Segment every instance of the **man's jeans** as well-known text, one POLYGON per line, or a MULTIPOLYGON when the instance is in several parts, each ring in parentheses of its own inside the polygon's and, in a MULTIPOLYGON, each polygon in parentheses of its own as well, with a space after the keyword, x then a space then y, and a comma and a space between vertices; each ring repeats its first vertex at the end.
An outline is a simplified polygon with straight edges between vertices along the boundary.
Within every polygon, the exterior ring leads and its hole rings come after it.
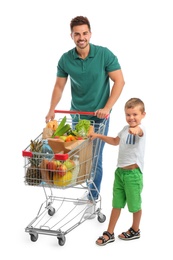
MULTIPOLYGON (((97 148, 98 146, 100 147, 98 157, 97 165, 96 169, 92 169, 94 170, 94 176, 93 183, 88 184, 89 186, 90 192, 88 196, 88 199, 93 200, 93 199, 96 200, 98 199, 101 187, 101 183, 103 174, 103 169, 102 165, 103 157, 103 149, 105 144, 106 143, 99 139, 95 140, 92 141, 94 142, 98 142, 97 144, 97 148)), ((99 131, 98 130, 98 127, 100 123, 103 123, 105 127, 104 126, 104 131, 102 134, 106 135, 108 134, 109 126, 109 118, 107 119, 101 119, 95 120, 95 132, 99 131)))
MULTIPOLYGON (((91 175, 94 173, 93 183, 89 181, 87 185, 88 185, 90 191, 88 197, 88 199, 92 200, 96 200, 98 199, 101 187, 101 184, 103 172, 102 162, 103 158, 103 149, 105 144, 106 143, 99 139, 96 140, 96 139, 92 141, 95 142, 97 142, 97 149, 99 146, 99 154, 95 154, 97 155, 97 166, 95 170, 94 168, 92 173, 91 171, 91 175)), ((104 132, 100 133, 106 135, 108 134, 109 126, 109 122, 110 122, 109 118, 107 119, 99 119, 98 117, 98 119, 94 121, 94 131, 97 132, 100 125, 100 124, 104 124, 104 132)), ((80 118, 75 117, 72 121, 72 123, 73 129, 80 118)), ((92 120, 91 123, 92 125, 92 120)), ((97 150, 96 153, 98 152, 97 150)), ((95 152, 94 150, 93 152, 95 152)), ((95 161, 95 158, 94 159, 95 161)))

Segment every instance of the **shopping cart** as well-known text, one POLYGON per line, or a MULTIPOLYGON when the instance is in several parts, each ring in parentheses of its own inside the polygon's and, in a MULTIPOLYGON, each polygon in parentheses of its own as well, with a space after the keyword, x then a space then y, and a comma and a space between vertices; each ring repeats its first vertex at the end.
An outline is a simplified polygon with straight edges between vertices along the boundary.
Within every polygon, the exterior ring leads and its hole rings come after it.
MULTIPOLYGON (((46 199, 41 205, 35 218, 29 223, 25 229, 25 232, 29 233, 31 241, 36 242, 39 234, 49 235, 57 237, 59 245, 62 246, 66 243, 66 235, 68 233, 93 216, 97 216, 98 221, 102 223, 106 220, 106 216, 101 211, 101 197, 99 192, 93 181, 95 176, 101 144, 101 140, 97 139, 91 140, 89 138, 82 140, 78 140, 76 146, 72 146, 70 150, 67 145, 62 152, 62 147, 59 148, 58 140, 49 139, 49 144, 59 149, 51 155, 46 154, 39 151, 35 152, 32 152, 29 145, 22 152, 24 159, 24 183, 28 186, 43 188, 46 199), (90 194, 91 197, 91 201, 80 199, 76 192, 82 189, 90 194), (79 168, 78 175, 73 174, 75 166, 73 163, 76 156, 77 155, 79 159, 79 168), (91 184, 100 196, 95 201, 91 193, 91 184), (57 165, 61 166, 65 164, 67 166, 68 161, 68 168, 64 169, 60 168, 61 176, 59 174, 57 165), (86 216, 86 210, 95 208, 86 216)), ((75 114, 75 118, 80 119, 80 115, 94 115, 94 112, 81 112, 77 111, 55 110, 55 113, 75 114)), ((90 123, 98 133, 103 133, 107 118, 105 118, 102 123, 97 124, 95 121, 90 121, 90 123)), ((43 132, 31 142, 41 144, 43 140, 43 132)), ((69 125, 73 128, 75 124, 71 117, 66 119, 69 125)), ((65 144, 62 141, 60 146, 65 144)), ((61 117, 58 121, 59 123, 62 119, 61 117)))

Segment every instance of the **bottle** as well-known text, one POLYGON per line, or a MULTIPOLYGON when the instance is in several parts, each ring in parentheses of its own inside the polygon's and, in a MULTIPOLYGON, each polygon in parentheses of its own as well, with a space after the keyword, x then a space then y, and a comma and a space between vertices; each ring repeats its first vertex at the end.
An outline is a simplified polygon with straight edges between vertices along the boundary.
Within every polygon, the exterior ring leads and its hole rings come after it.
POLYGON ((49 140, 43 139, 42 142, 43 143, 41 152, 47 155, 43 156, 48 159, 52 159, 54 155, 54 153, 51 147, 49 146, 48 141, 49 140))
POLYGON ((72 180, 73 184, 77 184, 77 179, 80 168, 79 161, 79 155, 74 155, 73 160, 75 164, 75 166, 72 173, 73 173, 73 175, 72 180))

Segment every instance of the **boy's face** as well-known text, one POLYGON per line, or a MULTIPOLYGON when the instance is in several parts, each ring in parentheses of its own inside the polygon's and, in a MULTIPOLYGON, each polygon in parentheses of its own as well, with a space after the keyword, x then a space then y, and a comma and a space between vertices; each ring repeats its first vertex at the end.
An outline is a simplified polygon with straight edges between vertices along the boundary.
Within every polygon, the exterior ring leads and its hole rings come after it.
POLYGON ((135 127, 140 124, 142 119, 144 118, 146 113, 145 112, 141 112, 141 107, 139 106, 137 106, 133 108, 129 108, 125 109, 125 112, 126 120, 130 127, 135 127))

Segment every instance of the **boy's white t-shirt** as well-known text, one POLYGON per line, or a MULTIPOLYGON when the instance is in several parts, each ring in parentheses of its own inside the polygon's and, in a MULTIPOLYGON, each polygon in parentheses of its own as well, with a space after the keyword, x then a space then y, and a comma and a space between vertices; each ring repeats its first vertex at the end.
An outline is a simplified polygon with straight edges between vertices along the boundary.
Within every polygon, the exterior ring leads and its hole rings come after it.
POLYGON ((133 135, 128 132, 129 128, 129 125, 125 126, 118 134, 119 139, 120 137, 119 149, 117 165, 117 167, 124 167, 133 164, 137 164, 142 172, 144 167, 144 157, 145 149, 146 133, 145 128, 144 126, 140 124, 140 128, 141 128, 143 132, 143 136, 141 137, 140 137, 137 135, 133 135))

